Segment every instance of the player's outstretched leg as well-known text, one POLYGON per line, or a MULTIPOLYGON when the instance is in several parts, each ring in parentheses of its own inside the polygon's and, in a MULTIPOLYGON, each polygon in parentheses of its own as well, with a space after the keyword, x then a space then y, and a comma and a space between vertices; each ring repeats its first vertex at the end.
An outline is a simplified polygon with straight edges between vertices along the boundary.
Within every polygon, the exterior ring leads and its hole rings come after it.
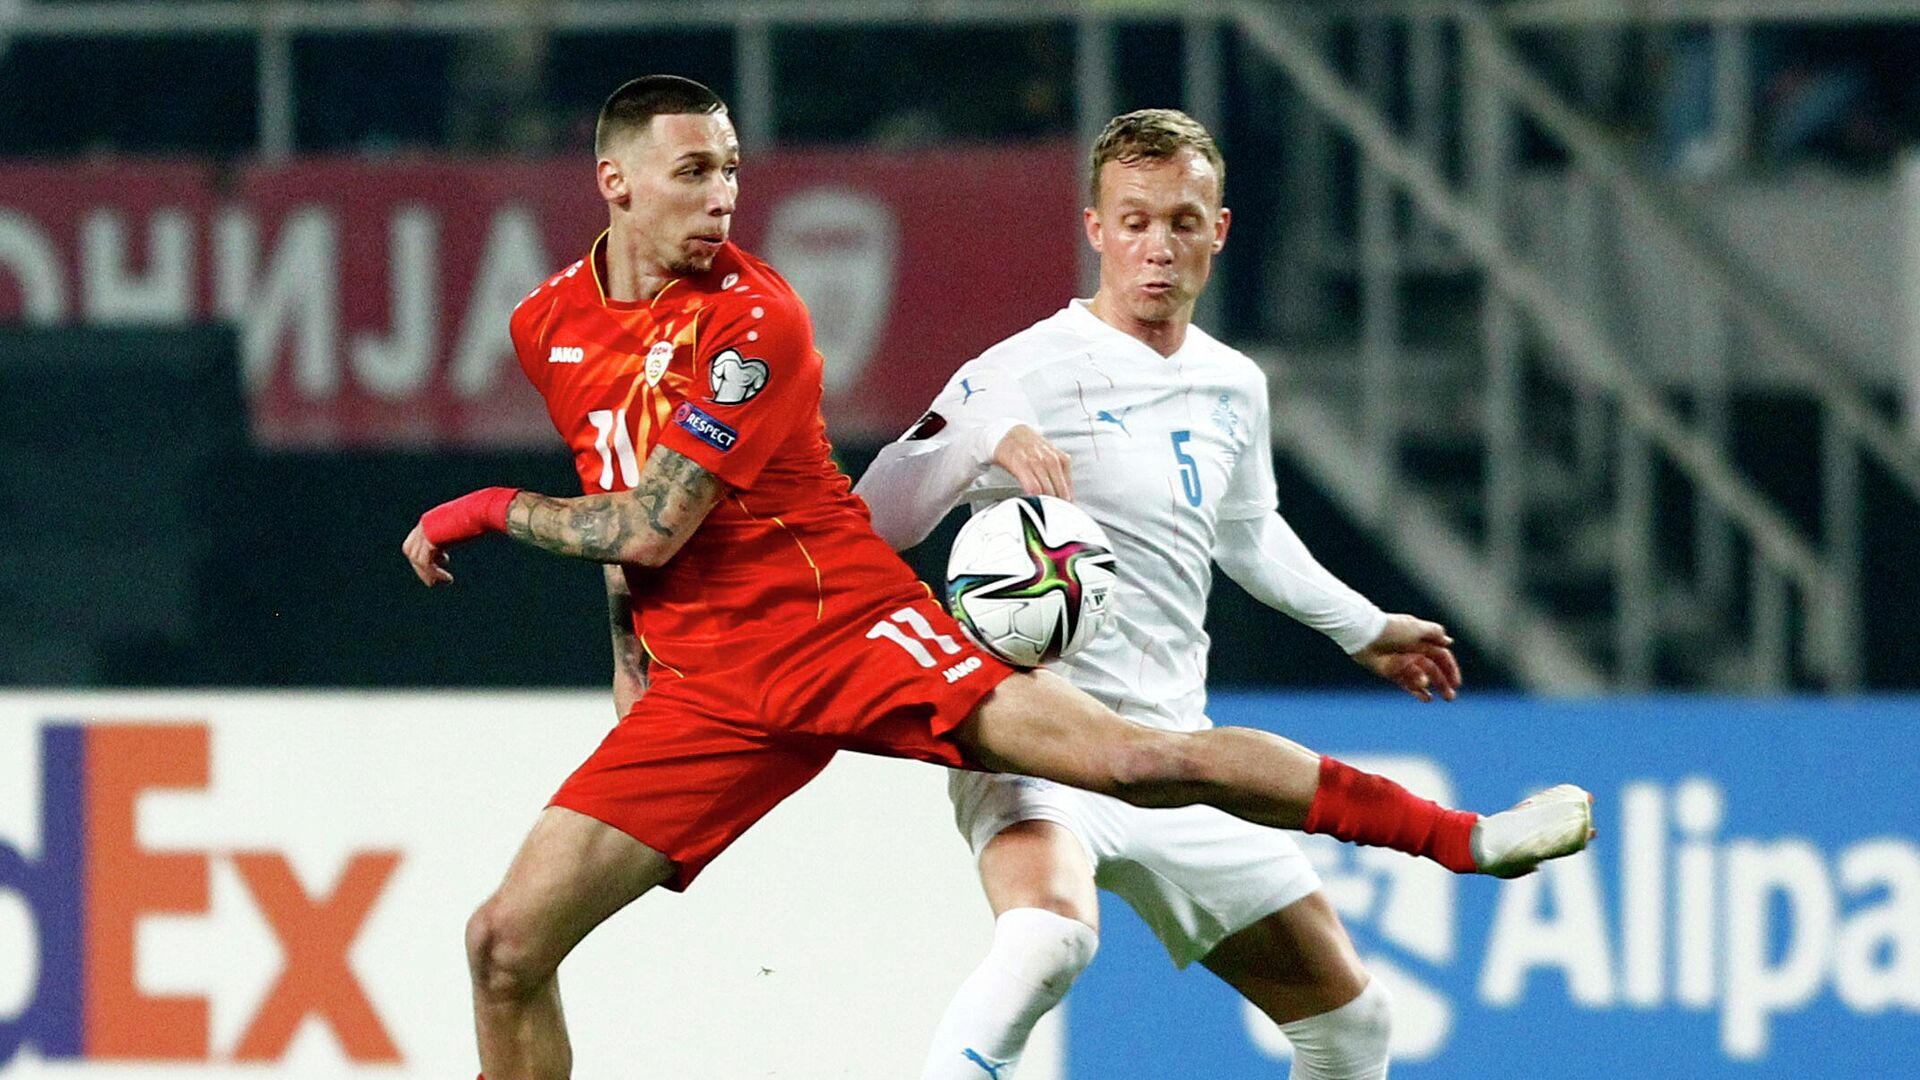
POLYGON ((593 818, 559 807, 549 807, 542 813, 512 863, 500 888, 470 917, 466 937, 480 1059, 485 1080, 565 1080, 571 1073, 571 1052, 561 1009, 556 973, 561 960, 595 926, 639 896, 672 876, 673 864, 656 851, 593 818))
POLYGON ((1388 847, 1433 860, 1458 873, 1491 872, 1507 878, 1527 873, 1540 862, 1580 851, 1592 835, 1590 795, 1566 784, 1492 818, 1449 809, 1416 796, 1389 779, 1357 770, 1278 736, 1248 728, 1225 727, 1193 732, 1170 732, 1129 723, 1065 681, 1044 671, 1029 671, 1004 679, 955 733, 980 765, 990 769, 1039 776, 1148 807, 1208 804, 1258 824, 1326 834, 1351 843, 1388 847))
POLYGON ((1093 870, 1077 837, 1061 826, 1044 820, 1026 820, 1000 831, 981 850, 979 864, 982 882, 996 917, 993 941, 988 954, 957 990, 935 1030, 919 1080, 1012 1080, 1036 1022, 1059 1003, 1096 952, 1098 910, 1093 870))

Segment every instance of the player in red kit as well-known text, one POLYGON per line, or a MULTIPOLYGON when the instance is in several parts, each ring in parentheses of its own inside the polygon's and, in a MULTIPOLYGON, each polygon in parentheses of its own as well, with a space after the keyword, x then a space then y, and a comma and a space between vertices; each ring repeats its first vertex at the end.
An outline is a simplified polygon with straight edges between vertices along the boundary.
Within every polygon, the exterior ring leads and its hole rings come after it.
MULTIPOLYGON (((571 1061, 555 975, 562 958, 597 924, 655 886, 683 889, 730 843, 843 749, 1035 775, 1151 807, 1208 803, 1259 824, 1314 831, 1430 857, 1457 871, 1513 876, 1587 844, 1591 811, 1584 796, 1543 798, 1489 817, 1449 810, 1274 735, 1231 727, 1183 734, 1132 725, 1046 672, 1015 672, 978 650, 870 526, 867 510, 832 464, 820 415, 821 367, 805 308, 774 269, 726 241, 737 190, 738 147, 724 104, 704 86, 671 76, 648 76, 621 87, 604 106, 596 133, 597 183, 611 224, 585 257, 535 290, 514 313, 511 329, 521 362, 573 452, 587 495, 562 499, 506 488, 486 488, 427 511, 402 546, 418 577, 430 586, 449 582, 444 547, 492 531, 547 551, 616 566, 630 596, 633 643, 647 655, 652 683, 543 811, 496 891, 468 921, 467 942, 482 1068, 491 1080, 569 1076, 571 1061)), ((622 701, 639 692, 637 664, 615 682, 622 701)))

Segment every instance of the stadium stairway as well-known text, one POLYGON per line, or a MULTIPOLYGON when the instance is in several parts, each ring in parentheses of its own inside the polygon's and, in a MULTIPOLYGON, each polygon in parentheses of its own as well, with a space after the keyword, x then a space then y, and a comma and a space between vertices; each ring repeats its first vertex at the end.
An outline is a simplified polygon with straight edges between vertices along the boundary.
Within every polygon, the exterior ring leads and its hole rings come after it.
MULTIPOLYGON (((1844 377, 1847 365, 1790 316, 1735 300, 1753 269, 1697 231, 1670 195, 1645 182, 1527 68, 1492 19, 1465 12, 1447 42, 1457 55, 1462 161, 1451 169, 1402 130, 1409 101, 1393 84, 1395 37, 1376 27, 1344 30, 1269 4, 1239 7, 1239 27, 1254 52, 1349 153, 1357 180, 1342 191, 1352 247, 1320 265, 1330 295, 1356 298, 1357 339, 1262 353, 1272 378, 1276 437, 1286 451, 1427 590, 1444 599, 1455 622, 1506 657, 1522 685, 1554 694, 1681 687, 1761 692, 1859 688, 1869 664, 1862 626, 1863 483, 1919 492, 1920 463, 1893 439, 1884 411, 1844 377), (1748 337, 1778 342, 1834 372, 1799 401, 1763 401, 1724 385, 1708 393, 1658 376, 1612 332, 1592 283, 1550 272, 1555 262, 1513 214, 1518 116, 1526 115, 1564 143, 1561 168, 1571 199, 1593 197, 1584 229, 1605 232, 1611 215, 1637 214, 1689 253, 1724 319, 1757 322, 1748 337), (1819 412, 1812 438, 1787 420, 1809 399, 1819 412), (1769 471, 1787 483, 1756 484, 1769 471)), ((1583 249, 1588 263, 1607 259, 1603 244, 1583 249)))

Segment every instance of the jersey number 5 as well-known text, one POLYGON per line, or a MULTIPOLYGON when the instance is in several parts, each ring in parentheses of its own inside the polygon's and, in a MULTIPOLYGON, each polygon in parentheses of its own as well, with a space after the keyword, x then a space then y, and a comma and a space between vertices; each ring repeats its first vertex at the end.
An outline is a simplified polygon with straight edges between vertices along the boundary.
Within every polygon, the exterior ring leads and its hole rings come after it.
POLYGON ((923 641, 935 643, 946 656, 960 653, 961 647, 950 636, 936 632, 924 615, 912 608, 902 608, 874 625, 864 636, 868 639, 885 639, 893 642, 911 655, 922 668, 933 668, 938 662, 923 641), (909 627, 920 640, 909 637, 899 626, 909 627))
POLYGON ((1191 439, 1191 431, 1183 429, 1171 432, 1173 451, 1181 469, 1181 479, 1185 497, 1191 506, 1198 507, 1202 502, 1201 478, 1195 458, 1183 448, 1184 444, 1191 439))
POLYGON ((595 446, 601 457, 602 464, 599 485, 602 490, 612 490, 614 463, 617 456, 623 487, 630 489, 638 482, 640 469, 627 421, 627 409, 616 410, 595 410, 589 412, 587 418, 595 429, 596 441, 595 446))

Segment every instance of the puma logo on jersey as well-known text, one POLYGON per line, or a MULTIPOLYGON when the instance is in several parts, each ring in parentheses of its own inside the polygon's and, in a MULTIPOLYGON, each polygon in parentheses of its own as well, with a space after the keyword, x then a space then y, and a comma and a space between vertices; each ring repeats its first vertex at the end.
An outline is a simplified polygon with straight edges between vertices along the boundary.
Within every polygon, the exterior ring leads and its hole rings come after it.
POLYGON ((584 361, 584 347, 553 346, 550 350, 548 360, 549 364, 578 364, 584 361))
POLYGON ((1012 1065, 1012 1060, 990 1060, 972 1048, 968 1048, 963 1051, 963 1055, 967 1060, 980 1067, 991 1080, 1000 1080, 1002 1070, 1012 1065))
POLYGON ((947 682, 951 684, 978 670, 982 667, 982 659, 978 656, 972 656, 944 670, 943 675, 947 682))
POLYGON ((1125 434, 1131 434, 1126 425, 1126 417, 1133 407, 1127 406, 1120 409, 1117 414, 1108 410, 1100 410, 1096 415, 1096 421, 1110 423, 1116 426, 1125 434))

